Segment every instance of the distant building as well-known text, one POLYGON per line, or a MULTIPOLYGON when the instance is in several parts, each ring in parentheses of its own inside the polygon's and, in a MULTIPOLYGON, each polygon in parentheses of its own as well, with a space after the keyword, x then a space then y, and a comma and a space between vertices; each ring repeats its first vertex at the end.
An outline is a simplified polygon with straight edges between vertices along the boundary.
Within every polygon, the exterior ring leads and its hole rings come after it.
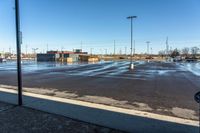
POLYGON ((98 56, 82 55, 79 56, 81 57, 79 57, 81 61, 92 62, 98 62, 100 60, 98 56))
POLYGON ((73 52, 76 53, 82 53, 82 49, 74 49, 73 52))
POLYGON ((50 54, 46 53, 48 54, 37 54, 37 61, 41 62, 45 62, 48 61, 46 62, 51 61, 57 61, 59 58, 59 54, 50 54))
POLYGON ((73 52, 77 54, 83 55, 87 55, 89 53, 87 52, 83 52, 82 49, 74 49, 73 52))
POLYGON ((79 55, 87 54, 87 52, 82 52, 82 50, 78 51, 80 50, 74 50, 76 51, 71 52, 73 51, 49 51, 45 54, 37 54, 37 61, 41 62, 42 61, 55 61, 70 62, 75 62, 79 60, 79 55))

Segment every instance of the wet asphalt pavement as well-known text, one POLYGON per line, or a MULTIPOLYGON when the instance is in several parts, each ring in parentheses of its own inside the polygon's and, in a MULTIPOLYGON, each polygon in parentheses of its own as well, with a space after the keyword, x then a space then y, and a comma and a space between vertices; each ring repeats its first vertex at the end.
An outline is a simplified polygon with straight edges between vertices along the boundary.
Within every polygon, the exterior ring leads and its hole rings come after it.
MULTIPOLYGON (((34 88, 34 93, 41 93, 41 90, 46 90, 45 94, 58 96, 105 104, 127 108, 175 116, 183 118, 198 120, 198 107, 193 98, 195 93, 200 90, 200 63, 178 63, 156 62, 147 62, 141 61, 135 62, 135 70, 131 71, 128 68, 130 62, 124 61, 119 62, 103 62, 91 64, 86 64, 86 63, 66 65, 67 64, 45 63, 39 63, 27 62, 23 63, 23 85, 27 88, 34 88), (48 90, 54 90, 49 93, 48 90), (63 93, 69 94, 65 96, 63 93)), ((0 64, 0 85, 16 86, 16 69, 14 61, 13 63, 0 64)))

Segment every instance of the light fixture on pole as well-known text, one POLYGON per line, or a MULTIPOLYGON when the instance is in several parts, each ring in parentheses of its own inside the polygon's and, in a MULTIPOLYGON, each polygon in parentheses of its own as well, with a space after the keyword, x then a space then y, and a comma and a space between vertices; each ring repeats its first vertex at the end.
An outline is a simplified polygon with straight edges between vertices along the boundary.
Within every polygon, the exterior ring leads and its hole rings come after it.
POLYGON ((136 16, 130 16, 126 18, 131 20, 131 60, 129 69, 134 69, 133 58, 133 19, 138 17, 136 16))

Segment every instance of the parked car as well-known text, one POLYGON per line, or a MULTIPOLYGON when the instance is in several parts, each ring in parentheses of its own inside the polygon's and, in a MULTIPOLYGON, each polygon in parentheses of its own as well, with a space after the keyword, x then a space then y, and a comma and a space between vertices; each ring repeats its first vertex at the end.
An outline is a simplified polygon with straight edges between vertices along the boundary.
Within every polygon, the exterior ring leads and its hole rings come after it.
POLYGON ((182 61, 182 57, 181 56, 177 56, 173 58, 174 63, 175 62, 179 62, 182 61))
POLYGON ((4 58, 0 58, 0 62, 6 62, 6 59, 4 58))
POLYGON ((188 62, 194 62, 198 60, 198 58, 194 57, 187 57, 184 59, 188 62))
POLYGON ((148 56, 144 59, 154 59, 152 56, 148 56))

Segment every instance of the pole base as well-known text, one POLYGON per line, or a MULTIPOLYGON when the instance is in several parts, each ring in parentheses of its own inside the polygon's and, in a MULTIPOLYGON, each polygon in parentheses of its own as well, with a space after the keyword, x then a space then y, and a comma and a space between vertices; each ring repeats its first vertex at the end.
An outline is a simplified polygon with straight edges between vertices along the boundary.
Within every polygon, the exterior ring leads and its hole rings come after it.
POLYGON ((132 62, 129 67, 130 70, 133 70, 134 68, 134 64, 132 62))

